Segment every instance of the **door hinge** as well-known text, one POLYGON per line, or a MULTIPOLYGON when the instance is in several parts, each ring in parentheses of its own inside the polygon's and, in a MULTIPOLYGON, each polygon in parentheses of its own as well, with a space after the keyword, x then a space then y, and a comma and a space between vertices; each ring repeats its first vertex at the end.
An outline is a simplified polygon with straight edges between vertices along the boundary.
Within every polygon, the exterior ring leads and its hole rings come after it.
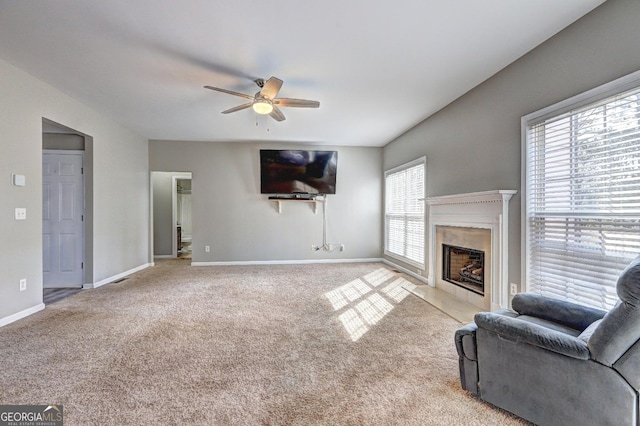
POLYGON ((84 221, 84 215, 81 215, 81 221, 84 221))
POLYGON ((84 168, 82 166, 81 170, 81 174, 85 173, 84 172, 84 168))
POLYGON ((85 268, 84 267, 84 263, 82 261, 81 263, 81 269, 85 268))

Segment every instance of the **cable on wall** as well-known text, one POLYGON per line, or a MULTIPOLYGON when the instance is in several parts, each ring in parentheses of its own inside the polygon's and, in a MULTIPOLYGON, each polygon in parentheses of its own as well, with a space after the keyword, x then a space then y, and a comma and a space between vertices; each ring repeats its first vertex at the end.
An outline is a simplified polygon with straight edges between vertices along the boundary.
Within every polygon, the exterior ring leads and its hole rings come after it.
POLYGON ((331 252, 336 251, 344 251, 344 244, 340 243, 327 243, 327 235, 328 219, 327 210, 328 198, 325 196, 322 202, 323 204, 322 212, 323 220, 323 236, 322 245, 313 246, 313 251, 327 251, 331 252))

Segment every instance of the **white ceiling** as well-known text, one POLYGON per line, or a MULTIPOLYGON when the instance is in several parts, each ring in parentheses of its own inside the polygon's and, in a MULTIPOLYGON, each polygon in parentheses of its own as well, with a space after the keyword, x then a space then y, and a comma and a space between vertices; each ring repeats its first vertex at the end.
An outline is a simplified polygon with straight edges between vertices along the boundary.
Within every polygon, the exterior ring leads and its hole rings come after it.
POLYGON ((180 0, 90 0, 20 1, 0 0, 0 58, 22 69, 149 139, 220 141, 278 141, 332 145, 383 146, 605 1, 599 0, 326 0, 309 2, 297 0, 180 0), (202 88, 207 84, 253 95, 258 89, 252 79, 272 76, 285 80, 279 96, 320 100, 320 109, 281 108, 288 120, 278 123, 249 109, 224 116, 221 111, 246 102, 240 98, 202 88))

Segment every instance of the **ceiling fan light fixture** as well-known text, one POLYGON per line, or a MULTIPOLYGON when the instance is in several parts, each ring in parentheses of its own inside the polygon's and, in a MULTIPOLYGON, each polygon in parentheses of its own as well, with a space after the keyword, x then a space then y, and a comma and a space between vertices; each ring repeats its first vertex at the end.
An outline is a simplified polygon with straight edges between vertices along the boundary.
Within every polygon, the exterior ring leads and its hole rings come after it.
POLYGON ((270 114, 273 110, 273 106, 269 101, 261 99, 256 99, 252 106, 253 109, 256 113, 266 115, 266 114, 270 114))

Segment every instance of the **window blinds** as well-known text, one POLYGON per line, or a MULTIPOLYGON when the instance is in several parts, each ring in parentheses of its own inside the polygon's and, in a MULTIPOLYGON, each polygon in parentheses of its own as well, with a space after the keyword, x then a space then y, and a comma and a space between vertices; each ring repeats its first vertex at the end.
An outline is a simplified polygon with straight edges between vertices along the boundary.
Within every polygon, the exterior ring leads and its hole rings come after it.
POLYGON ((425 224, 424 188, 425 164, 424 160, 418 160, 400 168, 386 173, 385 184, 386 191, 385 202, 385 254, 397 257, 410 264, 424 268, 424 234, 425 224))
POLYGON ((540 121, 527 124, 527 274, 528 288, 532 291, 585 305, 608 309, 618 302, 615 287, 618 276, 627 264, 640 253, 640 88, 540 121))

